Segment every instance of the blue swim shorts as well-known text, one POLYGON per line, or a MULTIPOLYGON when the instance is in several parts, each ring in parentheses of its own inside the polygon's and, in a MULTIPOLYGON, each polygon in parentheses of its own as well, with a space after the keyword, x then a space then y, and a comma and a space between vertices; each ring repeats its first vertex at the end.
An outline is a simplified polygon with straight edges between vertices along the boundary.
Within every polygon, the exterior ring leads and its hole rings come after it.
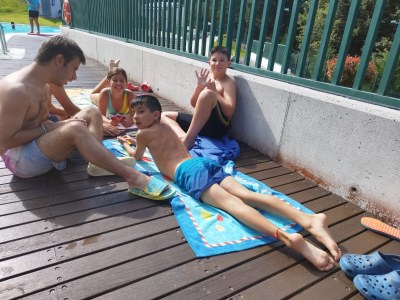
POLYGON ((197 158, 192 158, 181 163, 175 173, 174 180, 177 184, 177 185, 188 193, 194 198, 199 200, 203 192, 208 188, 214 184, 220 184, 228 175, 218 163, 208 158, 200 157, 195 157, 197 158))
POLYGON ((40 175, 45 173, 49 171, 54 167, 58 170, 63 170, 66 166, 66 161, 59 162, 55 162, 50 160, 41 152, 36 143, 36 140, 31 142, 24 145, 13 148, 8 150, 3 154, 1 156, 6 167, 16 176, 23 178, 28 178, 40 175))

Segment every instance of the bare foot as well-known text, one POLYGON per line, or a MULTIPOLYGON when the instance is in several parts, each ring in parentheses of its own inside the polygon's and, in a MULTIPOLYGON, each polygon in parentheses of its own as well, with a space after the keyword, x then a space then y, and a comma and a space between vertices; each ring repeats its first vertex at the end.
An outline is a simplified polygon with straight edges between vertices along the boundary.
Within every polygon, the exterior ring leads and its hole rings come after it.
POLYGON ((288 234, 289 243, 288 246, 299 252, 301 254, 316 267, 321 271, 328 271, 334 268, 334 260, 324 251, 316 247, 310 243, 305 240, 299 233, 288 234))
POLYGON ((109 70, 112 70, 113 68, 117 68, 119 65, 120 60, 115 60, 111 59, 109 63, 109 70))
POLYGON ((122 164, 121 168, 126 168, 124 169, 128 171, 127 176, 123 176, 127 182, 129 186, 140 190, 144 191, 150 180, 150 177, 147 176, 142 173, 141 173, 130 167, 127 167, 123 165, 122 164))
POLYGON ((327 248, 336 261, 338 261, 342 254, 340 249, 329 231, 327 224, 327 218, 325 214, 319 213, 320 214, 310 215, 311 219, 312 217, 311 221, 310 228, 306 228, 315 238, 327 248))

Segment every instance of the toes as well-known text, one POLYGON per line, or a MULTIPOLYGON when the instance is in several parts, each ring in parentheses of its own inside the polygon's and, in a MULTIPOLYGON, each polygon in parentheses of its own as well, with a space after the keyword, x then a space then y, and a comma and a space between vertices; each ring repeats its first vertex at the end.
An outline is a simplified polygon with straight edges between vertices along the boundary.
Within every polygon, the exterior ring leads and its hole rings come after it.
POLYGON ((111 59, 109 64, 109 68, 110 70, 114 68, 118 67, 120 60, 118 59, 119 60, 115 60, 111 59))
POLYGON ((326 272, 332 270, 334 266, 333 264, 329 264, 327 265, 322 268, 320 268, 320 271, 322 271, 326 272))
POLYGON ((324 266, 318 269, 321 271, 329 271, 333 269, 334 267, 334 261, 329 255, 326 261, 324 266))
POLYGON ((335 247, 337 248, 334 248, 331 252, 332 255, 337 262, 341 257, 342 255, 342 253, 339 247, 335 247))

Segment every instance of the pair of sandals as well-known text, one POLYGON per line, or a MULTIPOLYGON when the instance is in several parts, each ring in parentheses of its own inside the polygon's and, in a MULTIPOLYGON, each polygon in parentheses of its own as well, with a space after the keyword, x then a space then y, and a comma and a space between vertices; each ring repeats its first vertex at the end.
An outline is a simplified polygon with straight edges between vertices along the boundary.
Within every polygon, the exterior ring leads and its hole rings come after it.
MULTIPOLYGON (((339 262, 340 267, 348 277, 352 278, 355 286, 362 295, 367 299, 379 300, 382 299, 400 299, 400 255, 386 254, 377 251, 369 255, 349 254, 343 255, 339 262)), ((368 217, 362 217, 361 223, 364 227, 379 234, 387 236, 395 240, 400 241, 400 230, 389 225, 377 219, 368 217)))
POLYGON ((353 283, 360 293, 367 299, 379 300, 380 299, 400 299, 400 255, 386 254, 377 251, 369 255, 351 254, 345 254, 340 260, 339 264, 344 273, 349 277, 353 279, 353 283))
MULTIPOLYGON (((140 86, 141 91, 146 92, 153 92, 151 87, 149 83, 146 81, 144 81, 140 86)), ((134 85, 130 82, 127 83, 127 88, 132 91, 137 91, 139 90, 139 86, 134 85)))

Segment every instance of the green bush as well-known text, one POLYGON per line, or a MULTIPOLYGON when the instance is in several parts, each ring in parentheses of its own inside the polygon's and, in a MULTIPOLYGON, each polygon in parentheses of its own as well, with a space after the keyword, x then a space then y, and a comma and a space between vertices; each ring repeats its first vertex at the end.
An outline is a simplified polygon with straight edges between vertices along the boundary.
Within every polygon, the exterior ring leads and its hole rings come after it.
MULTIPOLYGON (((386 51, 381 53, 376 54, 373 56, 373 60, 376 66, 379 78, 381 78, 383 74, 386 63, 389 56, 389 53, 390 52, 386 51)), ((393 74, 392 79, 390 86, 389 93, 398 94, 396 95, 400 94, 400 59, 398 59, 397 64, 397 65, 393 74)))

